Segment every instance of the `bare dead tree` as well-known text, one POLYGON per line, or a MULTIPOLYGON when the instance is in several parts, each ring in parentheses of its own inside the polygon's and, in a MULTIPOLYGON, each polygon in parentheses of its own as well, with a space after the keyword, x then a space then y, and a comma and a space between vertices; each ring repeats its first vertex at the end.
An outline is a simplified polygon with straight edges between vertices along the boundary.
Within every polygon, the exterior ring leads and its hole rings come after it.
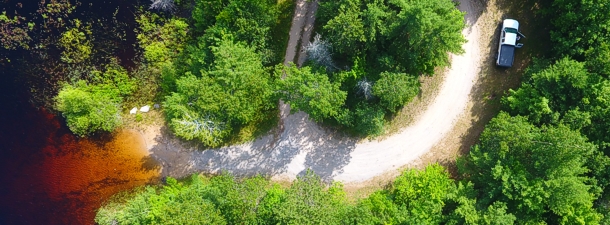
POLYGON ((180 120, 177 121, 177 123, 182 125, 184 130, 193 134, 197 134, 203 132, 204 132, 212 137, 214 133, 219 132, 225 129, 225 123, 216 121, 212 115, 206 114, 203 118, 199 118, 192 116, 188 113, 185 112, 184 117, 180 120))
POLYGON ((369 81, 365 78, 359 81, 358 81, 355 88, 357 89, 357 93, 361 95, 366 99, 364 100, 369 100, 374 98, 374 96, 372 92, 373 84, 371 81, 369 81))
POLYGON ((164 11, 172 13, 174 12, 176 8, 174 2, 174 0, 151 0, 152 3, 149 9, 153 10, 157 10, 164 11))
POLYGON ((303 48, 306 51, 307 59, 313 61, 317 64, 325 67, 329 70, 335 70, 339 69, 337 68, 332 60, 331 53, 331 44, 323 40, 320 34, 316 34, 313 41, 303 48))

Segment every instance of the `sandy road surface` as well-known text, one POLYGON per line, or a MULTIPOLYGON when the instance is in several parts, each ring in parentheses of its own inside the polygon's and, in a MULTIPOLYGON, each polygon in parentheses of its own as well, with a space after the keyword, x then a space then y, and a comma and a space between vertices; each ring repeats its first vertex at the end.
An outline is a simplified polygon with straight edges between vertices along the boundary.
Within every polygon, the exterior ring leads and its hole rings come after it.
MULTIPOLYGON (((361 182, 408 164, 428 151, 448 133, 465 109, 482 61, 479 51, 479 31, 477 19, 466 14, 466 19, 469 25, 463 32, 469 42, 464 45, 465 55, 452 55, 452 65, 447 74, 434 101, 415 121, 412 125, 392 136, 380 141, 369 141, 361 142, 326 131, 310 120, 305 113, 287 114, 288 106, 281 106, 282 116, 282 127, 280 135, 268 135, 251 143, 212 150, 200 151, 189 148, 160 128, 150 129, 145 131, 152 157, 163 163, 163 175, 179 177, 195 172, 216 173, 226 169, 239 177, 260 174, 270 175, 275 179, 293 179, 310 168, 324 179, 353 183, 361 182)), ((297 0, 297 2, 286 55, 286 62, 294 60, 299 40, 298 34, 310 36, 314 18, 308 18, 308 14, 313 15, 311 4, 317 4, 316 1, 297 0)), ((460 9, 466 13, 480 11, 470 0, 461 0, 460 9)))

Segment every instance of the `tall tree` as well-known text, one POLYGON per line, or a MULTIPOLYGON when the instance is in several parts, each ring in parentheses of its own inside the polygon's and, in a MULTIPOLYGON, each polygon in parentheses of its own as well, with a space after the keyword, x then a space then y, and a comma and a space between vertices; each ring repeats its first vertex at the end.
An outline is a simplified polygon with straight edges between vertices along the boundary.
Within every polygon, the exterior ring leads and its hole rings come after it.
POLYGON ((389 52, 408 74, 433 74, 434 70, 437 66, 447 66, 449 62, 447 52, 462 53, 463 51, 461 45, 466 42, 461 32, 465 26, 463 13, 455 9, 455 4, 451 1, 439 0, 432 1, 410 0, 397 0, 392 2, 400 9, 398 13, 388 21, 389 28, 386 35, 389 43, 389 52))
POLYGON ((177 91, 167 98, 165 102, 166 110, 170 125, 177 135, 189 140, 197 139, 209 146, 217 146, 227 137, 233 126, 246 124, 261 119, 264 111, 273 107, 271 99, 273 92, 271 82, 271 77, 263 65, 260 57, 253 48, 247 47, 242 43, 237 43, 229 39, 223 39, 217 47, 211 47, 214 59, 210 69, 201 71, 201 77, 199 78, 189 72, 183 77, 177 80, 177 91))
POLYGON ((281 98, 285 101, 291 104, 291 108, 293 111, 301 110, 309 114, 315 120, 319 121, 337 116, 341 113, 341 108, 345 101, 347 95, 345 91, 340 90, 340 84, 330 82, 326 74, 315 71, 312 71, 310 67, 297 68, 294 64, 289 66, 280 66, 276 67, 276 76, 279 77, 285 74, 286 78, 278 81, 278 88, 281 92, 281 98))
POLYGON ((556 126, 543 126, 539 128, 527 122, 526 118, 520 116, 514 117, 502 112, 487 125, 480 139, 480 144, 474 147, 467 159, 465 174, 473 181, 481 197, 482 204, 488 205, 498 201, 507 203, 508 211, 520 217, 519 223, 543 223, 560 224, 571 223, 594 224, 599 223, 601 216, 592 207, 598 191, 592 184, 595 180, 584 175, 589 170, 585 165, 596 150, 595 145, 588 142, 586 138, 562 125, 556 126))
POLYGON ((380 98, 382 104, 389 112, 394 112, 419 94, 419 89, 420 83, 415 77, 402 73, 397 73, 383 72, 373 87, 373 93, 380 98))
POLYGON ((585 52, 592 48, 597 48, 601 44, 606 43, 610 37, 610 1, 606 0, 588 0, 584 1, 572 0, 554 0, 551 7, 546 10, 547 14, 553 19, 549 19, 555 28, 551 30, 551 39, 554 43, 554 49, 556 53, 561 56, 570 56, 576 59, 582 60, 585 52))
POLYGON ((325 186, 319 177, 309 170, 305 175, 297 178, 286 192, 281 201, 273 211, 274 217, 278 224, 301 224, 305 225, 312 224, 342 224, 346 210, 346 204, 345 193, 342 188, 342 184, 336 183, 325 191, 325 186))
POLYGON ((338 14, 333 18, 323 27, 327 34, 325 36, 330 40, 332 40, 332 45, 337 53, 353 57, 358 54, 362 46, 361 46, 366 40, 363 23, 360 10, 360 1, 356 0, 349 0, 347 1, 343 1, 339 8, 338 14))

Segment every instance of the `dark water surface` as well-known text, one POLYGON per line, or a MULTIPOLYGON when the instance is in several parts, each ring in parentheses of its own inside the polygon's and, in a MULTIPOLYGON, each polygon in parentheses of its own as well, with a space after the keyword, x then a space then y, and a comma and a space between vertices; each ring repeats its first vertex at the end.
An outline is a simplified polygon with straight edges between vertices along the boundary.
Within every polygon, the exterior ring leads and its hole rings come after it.
POLYGON ((137 131, 120 131, 115 134, 89 139, 80 139, 72 135, 58 117, 43 109, 36 109, 29 104, 26 96, 18 84, 13 83, 13 76, 3 71, 0 74, 0 224, 93 224, 96 209, 113 194, 147 183, 156 179, 158 172, 149 156, 147 157, 144 141, 137 131))
MULTIPOLYGON (((153 161, 148 157, 144 141, 136 131, 121 131, 111 135, 100 136, 89 139, 83 139, 73 136, 66 127, 62 119, 47 110, 34 108, 28 101, 28 88, 14 81, 16 76, 13 70, 6 65, 0 64, 0 225, 11 224, 94 224, 95 210, 113 194, 156 180, 158 173, 153 161)), ((117 20, 129 26, 135 26, 133 12, 138 1, 108 0, 102 2, 93 0, 81 0, 81 5, 74 14, 85 18, 101 18, 107 22, 118 8, 117 20)), ((124 41, 114 43, 118 50, 117 55, 124 66, 133 67, 132 59, 135 55, 132 45, 136 42, 132 27, 128 27, 124 41)), ((9 0, 0 2, 0 8, 19 9, 25 15, 37 9, 39 1, 21 1, 9 0), (23 2, 22 7, 15 8, 17 2, 23 2)))

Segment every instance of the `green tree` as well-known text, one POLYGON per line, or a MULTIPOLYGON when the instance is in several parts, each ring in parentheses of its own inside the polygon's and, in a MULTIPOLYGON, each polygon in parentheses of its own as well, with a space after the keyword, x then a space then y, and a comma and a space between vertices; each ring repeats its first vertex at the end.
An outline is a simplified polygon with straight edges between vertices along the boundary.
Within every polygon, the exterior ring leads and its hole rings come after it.
POLYGON ((359 201, 357 205, 350 212, 349 217, 349 224, 398 224, 400 219, 399 214, 399 207, 394 203, 392 199, 391 194, 384 190, 385 191, 377 191, 372 194, 368 197, 359 201))
POLYGON ((32 29, 34 25, 32 22, 26 23, 26 18, 21 16, 17 15, 10 17, 6 15, 6 11, 2 11, 2 14, 0 14, 0 45, 5 49, 10 50, 14 50, 20 48, 29 49, 29 43, 32 39, 28 33, 32 29))
POLYGON ((435 68, 439 66, 447 66, 449 63, 447 52, 460 53, 464 52, 461 46, 466 41, 461 32, 465 26, 463 13, 455 9, 455 5, 452 1, 440 0, 431 1, 407 0, 393 1, 400 10, 393 19, 388 22, 389 29, 388 30, 387 39, 390 44, 388 49, 398 63, 402 64, 407 73, 412 74, 433 74, 435 68))
POLYGON ((454 183, 444 168, 437 164, 427 166, 424 170, 409 169, 405 171, 398 177, 394 181, 391 188, 375 192, 368 197, 359 201, 357 205, 351 210, 349 216, 349 224, 440 224, 444 223, 453 224, 465 224, 464 219, 460 222, 455 218, 460 217, 454 215, 447 220, 447 214, 457 213, 462 216, 469 213, 472 218, 467 224, 480 224, 481 220, 479 216, 484 213, 478 211, 474 205, 475 200, 473 196, 468 195, 468 192, 474 192, 472 186, 456 188, 454 183), (448 208, 446 204, 453 202, 459 202, 459 204, 464 205, 457 208, 448 208), (470 204, 464 204, 465 201, 470 204))
POLYGON ((340 84, 330 82, 326 74, 313 71, 308 67, 298 68, 294 65, 288 66, 280 66, 276 67, 276 77, 280 77, 285 74, 285 79, 277 80, 278 88, 281 92, 281 99, 291 104, 291 110, 294 112, 301 110, 309 114, 313 120, 319 121, 337 116, 340 114, 347 95, 348 94, 340 89, 340 84))
POLYGON ((353 56, 358 53, 358 51, 366 40, 363 22, 360 13, 360 1, 356 0, 351 0, 347 1, 343 1, 338 10, 338 14, 324 25, 323 29, 326 30, 326 35, 327 39, 332 41, 332 45, 338 54, 346 54, 349 56, 353 56))
POLYGON ((193 225, 197 224, 206 225, 222 225, 227 224, 221 213, 212 202, 209 198, 203 198, 201 194, 211 185, 198 176, 195 175, 190 178, 190 184, 187 186, 182 185, 172 178, 167 178, 167 185, 161 189, 157 189, 150 187, 146 187, 122 204, 111 203, 99 209, 95 219, 97 224, 105 225, 118 224, 183 224, 193 225))
POLYGON ((433 74, 435 67, 448 65, 448 52, 463 53, 461 46, 466 41, 461 33, 465 25, 463 19, 463 13, 456 9, 453 2, 445 0, 425 1, 415 0, 379 1, 344 0, 342 1, 323 2, 320 9, 321 21, 325 23, 322 32, 338 54, 341 62, 350 62, 352 58, 366 56, 369 67, 385 71, 414 74, 433 74))
POLYGON ((379 76, 381 77, 375 84, 373 88, 373 93, 380 98, 381 103, 389 112, 394 112, 419 94, 419 82, 416 78, 403 73, 396 73, 384 72, 379 76))
POLYGON ((102 131, 111 132, 121 124, 120 111, 123 99, 134 91, 135 87, 133 79, 129 78, 125 69, 116 65, 109 65, 103 73, 100 71, 93 71, 90 75, 92 82, 88 83, 83 80, 78 81, 74 84, 65 84, 54 99, 55 101, 55 109, 61 112, 66 119, 67 124, 71 131, 77 135, 84 136, 97 131, 102 131))
POLYGON ((167 197, 168 199, 167 203, 162 207, 161 212, 160 220, 158 224, 188 225, 192 224, 193 225, 197 224, 204 225, 221 225, 228 224, 221 214, 222 211, 216 208, 214 204, 209 200, 202 198, 199 194, 199 190, 194 186, 192 186, 167 197))
POLYGON ((256 224, 259 222, 257 216, 259 205, 267 193, 266 191, 269 181, 262 177, 257 176, 237 181, 232 175, 227 173, 223 173, 210 179, 208 183, 204 186, 198 187, 196 192, 199 197, 213 202, 220 211, 222 216, 228 224, 256 224))
POLYGON ((426 167, 424 171, 419 171, 411 169, 406 171, 394 181, 392 192, 395 204, 397 204, 405 217, 402 223, 411 224, 439 224, 442 220, 442 211, 447 194, 454 183, 449 177, 445 169, 438 164, 426 167))
POLYGON ((195 22, 195 27, 201 32, 205 31, 209 27, 216 23, 216 16, 220 14, 225 7, 232 1, 229 0, 195 0, 195 6, 192 12, 192 17, 195 22))
POLYGON ((519 216, 519 222, 524 224, 545 222, 555 224, 577 223, 584 224, 598 224, 601 217, 592 207, 598 191, 592 184, 595 180, 584 175, 589 170, 585 165, 596 150, 594 145, 588 142, 586 138, 562 125, 556 126, 545 126, 538 128, 527 122, 526 118, 520 116, 512 117, 502 112, 487 125, 481 136, 479 145, 473 147, 467 159, 464 172, 474 183, 480 194, 482 204, 488 205, 498 201, 505 202, 509 212, 519 216))
POLYGON ((585 53, 586 63, 588 69, 592 72, 597 73, 607 78, 610 77, 610 46, 607 42, 603 42, 593 48, 589 48, 585 53))
POLYGON ((209 146, 219 146, 230 133, 233 127, 246 124, 261 119, 265 110, 269 110, 274 106, 271 100, 273 89, 271 78, 268 71, 263 67, 260 57, 253 48, 246 47, 243 43, 236 43, 229 39, 223 39, 219 46, 211 47, 214 58, 209 70, 201 70, 201 77, 197 77, 189 72, 181 78, 176 81, 177 90, 165 99, 164 104, 166 108, 166 113, 172 129, 177 135, 188 140, 197 139, 209 146))
POLYGON ((189 39, 189 27, 184 19, 176 18, 166 19, 154 13, 148 12, 142 12, 136 19, 139 26, 137 32, 137 39, 140 47, 144 50, 143 55, 146 63, 153 68, 160 69, 172 61, 184 50, 186 43, 189 39))
POLYGON ((599 145, 602 150, 607 151, 610 141, 606 132, 610 127, 610 123, 606 120, 610 112, 610 81, 603 77, 587 71, 584 63, 564 58, 547 67, 533 70, 522 86, 516 90, 510 90, 510 95, 501 99, 506 110, 513 115, 519 115, 528 116, 529 120, 535 124, 555 124, 562 123, 573 129, 581 130, 590 140, 599 145))
POLYGON ((55 98, 56 103, 55 107, 66 119, 67 125, 73 133, 80 136, 84 136, 99 130, 110 132, 114 130, 121 123, 118 102, 114 101, 110 96, 92 90, 92 88, 83 81, 79 81, 74 86, 68 84, 63 87, 55 98))
POLYGON ((550 17, 550 20, 553 25, 551 32, 551 39, 554 44, 554 49, 557 54, 561 56, 570 56, 574 58, 582 60, 585 52, 592 48, 598 48, 600 43, 605 43, 609 40, 610 18, 610 2, 606 0, 589 0, 585 1, 565 0, 554 0, 549 8, 545 10, 550 17), (563 13, 555 13, 557 12, 565 12, 563 13))
POLYGON ((286 192, 280 203, 274 209, 273 213, 275 221, 279 224, 339 224, 343 221, 346 210, 346 201, 344 192, 341 184, 335 183, 326 190, 320 178, 311 171, 309 169, 305 175, 297 178, 286 192))
POLYGON ((306 46, 308 53, 314 56, 309 58, 315 66, 325 66, 332 82, 340 83, 340 89, 346 92, 347 96, 342 110, 338 110, 333 123, 341 125, 357 134, 378 135, 382 133, 387 112, 393 113, 419 93, 419 85, 417 76, 434 73, 435 68, 449 65, 448 53, 463 53, 461 45, 466 42, 462 34, 464 25, 463 13, 456 9, 453 1, 443 0, 426 1, 416 0, 396 0, 392 1, 374 0, 340 0, 338 1, 322 1, 316 21, 322 25, 321 33, 325 41, 316 38, 312 45, 306 46))
POLYGON ((480 204, 477 204, 477 194, 473 184, 470 182, 464 182, 462 181, 448 190, 446 203, 443 215, 444 215, 446 224, 468 224, 475 225, 479 224, 492 225, 510 225, 515 223, 516 219, 515 215, 509 213, 505 202, 497 201, 488 206, 480 204))
POLYGON ((385 113, 383 109, 379 107, 372 105, 364 103, 359 103, 356 107, 353 113, 353 118, 352 124, 357 133, 366 135, 377 136, 383 134, 385 121, 384 118, 385 113))
POLYGON ((589 88, 591 79, 590 75, 585 68, 583 63, 564 58, 547 68, 535 73, 516 91, 510 90, 511 96, 503 98, 503 103, 508 107, 509 111, 517 114, 530 116, 531 121, 537 124, 542 123, 555 123, 559 122, 559 118, 569 111, 578 106, 582 107, 586 105, 588 100, 585 99, 589 88))
POLYGON ((61 37, 59 41, 59 45, 63 48, 61 59, 63 62, 71 64, 77 64, 82 63, 89 59, 93 51, 93 44, 89 40, 92 33, 90 27, 81 24, 80 20, 76 19, 74 21, 74 27, 62 33, 61 37))
POLYGON ((205 34, 210 40, 210 31, 224 31, 233 35, 236 41, 241 41, 252 47, 262 55, 264 63, 269 63, 277 59, 280 54, 271 50, 272 32, 277 25, 280 13, 276 5, 278 1, 268 0, 197 0, 192 16, 195 21, 195 25, 197 32, 205 34))

